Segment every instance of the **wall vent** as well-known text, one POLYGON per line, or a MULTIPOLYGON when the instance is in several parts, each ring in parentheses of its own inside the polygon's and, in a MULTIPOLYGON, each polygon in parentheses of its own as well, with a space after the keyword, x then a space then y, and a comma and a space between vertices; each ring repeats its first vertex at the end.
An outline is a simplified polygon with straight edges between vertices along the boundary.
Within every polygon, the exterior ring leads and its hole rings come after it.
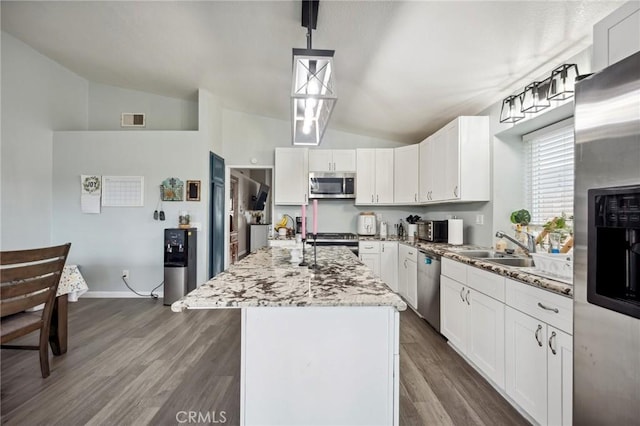
POLYGON ((145 113, 121 113, 121 127, 145 127, 146 123, 145 113))

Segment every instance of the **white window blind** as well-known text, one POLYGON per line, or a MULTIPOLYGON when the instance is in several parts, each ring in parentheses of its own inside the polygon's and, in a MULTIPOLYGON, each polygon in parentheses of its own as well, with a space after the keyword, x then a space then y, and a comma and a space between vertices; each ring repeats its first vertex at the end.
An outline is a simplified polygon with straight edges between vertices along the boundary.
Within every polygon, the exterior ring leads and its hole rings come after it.
POLYGON ((532 217, 532 223, 542 225, 554 217, 559 217, 563 212, 568 217, 573 215, 574 183, 574 136, 573 125, 565 122, 532 133, 523 137, 525 143, 526 171, 525 187, 528 207, 532 217))

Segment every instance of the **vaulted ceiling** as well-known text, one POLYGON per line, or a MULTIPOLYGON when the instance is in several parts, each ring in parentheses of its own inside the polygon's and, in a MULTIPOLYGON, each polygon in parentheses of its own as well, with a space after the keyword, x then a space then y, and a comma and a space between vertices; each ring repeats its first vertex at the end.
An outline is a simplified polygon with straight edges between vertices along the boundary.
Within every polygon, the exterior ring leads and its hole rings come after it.
MULTIPOLYGON (((313 32, 313 48, 334 50, 339 99, 328 127, 410 143, 417 142, 459 114, 475 114, 592 44, 592 25, 620 6, 622 2, 586 1, 423 1, 320 1, 317 30, 313 32)), ((300 26, 301 1, 169 1, 41 2, 1 1, 2 29, 69 69, 91 81, 181 98, 193 98, 198 88, 205 88, 219 97, 227 108, 285 120, 290 120, 291 48, 306 46, 306 29, 300 26)))

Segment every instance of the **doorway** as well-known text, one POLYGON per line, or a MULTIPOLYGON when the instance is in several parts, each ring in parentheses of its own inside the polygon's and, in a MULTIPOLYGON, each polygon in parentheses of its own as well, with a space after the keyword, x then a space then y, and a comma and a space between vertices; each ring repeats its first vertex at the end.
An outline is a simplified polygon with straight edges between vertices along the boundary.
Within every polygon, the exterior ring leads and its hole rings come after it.
POLYGON ((252 248, 256 249, 256 242, 259 238, 261 242, 258 246, 265 245, 272 228, 273 206, 272 200, 273 184, 273 167, 257 166, 226 166, 226 178, 228 194, 226 210, 227 214, 225 215, 227 222, 225 226, 226 235, 226 267, 250 253, 252 248))

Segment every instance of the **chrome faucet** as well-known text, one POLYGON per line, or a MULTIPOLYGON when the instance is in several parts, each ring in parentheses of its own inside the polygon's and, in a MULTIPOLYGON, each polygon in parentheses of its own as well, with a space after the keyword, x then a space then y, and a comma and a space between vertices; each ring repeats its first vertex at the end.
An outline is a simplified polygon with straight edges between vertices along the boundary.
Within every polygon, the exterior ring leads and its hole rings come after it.
POLYGON ((497 231, 495 236, 499 238, 505 238, 518 246, 524 250, 526 254, 532 253, 536 253, 536 238, 532 234, 526 233, 527 237, 527 247, 515 239, 506 234, 502 231, 497 231))

